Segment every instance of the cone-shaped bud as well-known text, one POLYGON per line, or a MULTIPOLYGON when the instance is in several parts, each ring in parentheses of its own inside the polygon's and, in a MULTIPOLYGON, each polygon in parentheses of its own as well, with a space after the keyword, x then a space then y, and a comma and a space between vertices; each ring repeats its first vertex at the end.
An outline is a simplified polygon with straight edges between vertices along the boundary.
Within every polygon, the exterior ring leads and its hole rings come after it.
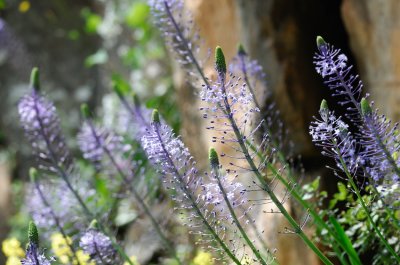
POLYGON ((363 116, 370 115, 372 112, 372 110, 368 102, 365 98, 362 98, 360 105, 361 105, 361 112, 363 116))
POLYGON ((320 36, 317 36, 316 41, 318 47, 323 46, 321 45, 326 45, 326 44, 325 40, 320 36))
POLYGON ((121 98, 124 97, 125 93, 124 94, 124 89, 120 86, 116 83, 118 82, 112 82, 112 87, 114 91, 118 96, 119 97, 121 98))
POLYGON ((37 228, 33 221, 31 221, 29 222, 28 233, 28 237, 29 243, 34 244, 37 246, 39 245, 39 237, 37 228))
POLYGON ((92 221, 89 226, 89 229, 93 229, 98 230, 99 229, 99 225, 96 219, 92 220, 92 221))
POLYGON ((152 115, 151 119, 152 123, 160 123, 160 119, 158 110, 156 109, 154 109, 152 113, 152 115))
POLYGON ((219 73, 226 74, 227 69, 226 66, 225 57, 221 47, 219 46, 217 46, 215 50, 215 67, 217 72, 219 73))
POLYGON ((30 85, 34 90, 38 91, 40 90, 40 86, 39 69, 36 67, 34 67, 31 72, 30 81, 30 85))
POLYGON ((86 119, 90 118, 90 111, 88 105, 84 103, 83 105, 82 103, 80 110, 81 108, 81 114, 84 119, 86 119))
POLYGON ((316 40, 317 46, 320 52, 323 53, 323 54, 327 52, 327 44, 324 39, 320 36, 317 36, 316 40))
POLYGON ((326 100, 324 98, 321 102, 320 107, 320 111, 325 111, 323 112, 329 111, 328 105, 326 100))
POLYGON ((133 101, 136 107, 140 106, 140 102, 139 98, 135 92, 132 92, 132 95, 133 101))
POLYGON ((247 55, 246 50, 245 52, 244 46, 240 43, 238 46, 238 51, 237 49, 238 55, 244 56, 247 55))
POLYGON ((38 180, 38 173, 37 169, 32 167, 31 169, 30 167, 29 174, 32 183, 36 182, 37 178, 38 180))
POLYGON ((219 167, 219 162, 218 155, 215 149, 214 148, 210 148, 209 151, 209 162, 212 168, 219 167))

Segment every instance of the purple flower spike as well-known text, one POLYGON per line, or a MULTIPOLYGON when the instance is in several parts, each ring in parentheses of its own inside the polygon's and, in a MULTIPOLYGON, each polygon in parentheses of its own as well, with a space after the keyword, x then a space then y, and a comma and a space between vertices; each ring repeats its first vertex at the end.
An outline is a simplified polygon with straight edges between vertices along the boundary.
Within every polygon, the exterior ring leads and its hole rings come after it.
POLYGON ((98 264, 114 264, 116 256, 116 252, 109 237, 106 236, 102 233, 93 228, 89 228, 89 230, 81 237, 79 245, 83 250, 86 253, 98 264))

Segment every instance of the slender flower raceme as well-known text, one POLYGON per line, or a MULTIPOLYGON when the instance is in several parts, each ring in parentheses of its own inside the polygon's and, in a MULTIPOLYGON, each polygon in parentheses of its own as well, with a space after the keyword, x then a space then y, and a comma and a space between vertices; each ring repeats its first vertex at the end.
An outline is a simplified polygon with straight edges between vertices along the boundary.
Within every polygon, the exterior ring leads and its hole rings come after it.
POLYGON ((158 168, 163 177, 166 188, 172 191, 172 197, 178 206, 176 209, 182 212, 187 212, 188 216, 186 220, 186 225, 191 229, 193 233, 198 233, 204 243, 208 243, 209 247, 214 244, 216 248, 215 250, 223 256, 229 257, 234 263, 239 265, 241 258, 237 256, 237 245, 233 242, 224 240, 229 234, 229 229, 225 224, 225 213, 220 211, 219 204, 222 199, 214 197, 214 193, 207 193, 212 186, 205 186, 199 174, 194 161, 188 150, 180 139, 176 137, 170 128, 166 125, 161 123, 157 109, 152 114, 152 124, 146 135, 142 138, 142 145, 148 156, 158 168))
POLYGON ((337 118, 333 112, 329 110, 326 100, 323 100, 319 111, 321 119, 317 119, 310 124, 310 134, 314 143, 323 149, 322 154, 326 156, 331 157, 336 161, 336 166, 341 170, 345 170, 341 164, 341 159, 346 165, 346 170, 349 170, 351 174, 356 174, 359 161, 359 158, 357 152, 356 140, 352 136, 349 131, 349 127, 341 118, 337 118))
MULTIPOLYGON (((66 145, 61 129, 60 123, 54 105, 39 93, 39 73, 37 68, 34 68, 31 77, 31 86, 32 92, 21 99, 18 105, 21 123, 30 142, 33 148, 34 154, 38 161, 39 168, 44 173, 53 174, 61 178, 55 180, 65 185, 62 191, 68 192, 75 201, 75 205, 79 206, 80 210, 79 217, 84 216, 86 221, 95 217, 88 204, 88 198, 92 194, 86 182, 82 180, 76 172, 72 157, 66 145)), ((113 242, 114 247, 128 263, 132 263, 119 245, 113 242)), ((53 200, 64 200, 59 194, 53 197, 53 200)), ((38 202, 44 203, 39 193, 38 202)), ((100 224, 101 232, 105 232, 105 228, 100 224)), ((73 217, 73 214, 69 214, 68 217, 73 217)), ((51 213, 47 211, 48 216, 51 213)))
POLYGON ((372 179, 377 182, 382 181, 388 183, 399 183, 400 179, 400 161, 397 154, 398 154, 400 147, 400 140, 398 134, 398 123, 391 127, 391 122, 383 115, 378 115, 377 111, 373 111, 365 98, 361 99, 361 109, 363 117, 363 123, 362 132, 360 135, 361 143, 364 148, 362 154, 365 160, 365 164, 366 170, 372 179))
POLYGON ((25 258, 21 260, 21 264, 24 265, 49 265, 54 264, 52 259, 46 258, 44 254, 40 253, 39 246, 39 237, 37 229, 34 223, 30 221, 28 232, 28 238, 29 240, 26 252, 26 256, 25 258))
POLYGON ((90 258, 96 262, 96 264, 102 264, 104 265, 117 263, 116 258, 117 254, 109 237, 100 232, 96 227, 98 222, 94 220, 89 228, 82 236, 79 244, 83 251, 90 256, 90 258))
POLYGON ((317 43, 318 51, 314 57, 314 64, 317 72, 326 80, 325 84, 333 91, 332 95, 340 98, 339 103, 347 107, 348 112, 346 114, 349 118, 355 122, 359 121, 361 111, 359 102, 361 98, 362 89, 363 85, 358 76, 351 74, 352 66, 347 64, 348 58, 338 49, 336 49, 332 46, 324 41, 323 37, 317 36, 317 43))
MULTIPOLYGON (((277 169, 270 166, 268 159, 271 157, 266 153, 260 161, 256 161, 258 152, 265 153, 268 151, 268 136, 262 137, 262 141, 257 141, 254 136, 255 132, 260 128, 260 124, 248 127, 247 123, 252 121, 254 112, 260 111, 255 107, 252 98, 245 85, 239 85, 237 78, 233 77, 227 78, 225 59, 221 48, 217 46, 215 54, 215 68, 218 75, 218 81, 210 87, 205 87, 201 99, 209 105, 200 109, 207 111, 203 116, 206 118, 211 118, 211 124, 208 128, 220 133, 221 136, 213 136, 213 141, 219 141, 223 144, 227 143, 230 148, 235 152, 236 156, 229 157, 246 164, 242 165, 231 163, 229 164, 234 167, 234 172, 245 170, 250 173, 255 177, 257 185, 268 196, 267 200, 275 205, 280 213, 288 220, 294 231, 318 256, 325 264, 332 264, 327 258, 305 234, 302 230, 303 225, 299 225, 291 216, 282 204, 286 201, 286 195, 284 195, 283 199, 279 199, 274 192, 275 184, 267 182, 262 172, 266 164, 272 171, 275 178, 282 179, 277 169)), ((290 190, 286 193, 290 195, 290 190)))
POLYGON ((205 76, 202 69, 202 64, 197 57, 200 49, 198 45, 199 37, 198 33, 193 26, 193 20, 190 14, 184 12, 184 5, 182 0, 149 0, 149 4, 151 7, 153 14, 156 19, 156 25, 160 28, 161 32, 164 36, 167 43, 170 48, 177 56, 177 60, 185 71, 192 77, 191 79, 192 83, 196 83, 199 80, 204 83, 208 84, 208 80, 205 76))
MULTIPOLYGON (((76 220, 71 220, 78 216, 82 216, 82 209, 78 210, 76 206, 81 204, 79 200, 83 201, 88 196, 90 196, 90 189, 83 183, 80 180, 75 172, 73 160, 61 131, 60 122, 53 104, 40 94, 39 89, 39 74, 36 68, 32 70, 31 81, 31 93, 23 97, 19 102, 18 107, 21 123, 25 131, 26 136, 31 143, 35 157, 37 160, 39 169, 46 175, 58 175, 62 180, 53 178, 47 184, 38 184, 42 189, 45 185, 49 188, 48 192, 44 192, 46 198, 51 193, 58 195, 52 197, 53 210, 64 224, 68 223, 77 225, 81 223, 76 220)), ((43 198, 39 197, 38 189, 33 189, 27 197, 29 209, 38 225, 49 229, 48 225, 55 224, 50 212, 50 208, 43 204, 43 198)))
POLYGON ((136 165, 138 169, 134 169, 131 155, 127 155, 127 153, 133 153, 133 148, 122 142, 122 137, 120 137, 111 131, 95 127, 89 113, 88 107, 84 104, 81 108, 83 117, 85 118, 85 125, 80 135, 81 150, 87 158, 91 158, 90 154, 92 153, 96 154, 96 161, 99 159, 103 161, 105 168, 110 171, 110 176, 118 175, 120 181, 118 183, 120 187, 129 190, 144 212, 148 216, 151 221, 153 226, 166 247, 179 264, 181 264, 180 260, 177 256, 171 242, 167 238, 161 227, 137 189, 132 183, 138 173, 141 170, 140 165, 136 165), (87 143, 90 143, 90 147, 86 147, 87 143), (94 152, 89 150, 96 150, 94 152))

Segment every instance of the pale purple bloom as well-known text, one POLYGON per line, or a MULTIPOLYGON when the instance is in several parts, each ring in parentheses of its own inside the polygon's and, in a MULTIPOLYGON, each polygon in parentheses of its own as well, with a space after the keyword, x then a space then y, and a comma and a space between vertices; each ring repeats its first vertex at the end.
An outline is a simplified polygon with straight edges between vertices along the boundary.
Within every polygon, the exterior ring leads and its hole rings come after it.
POLYGON ((61 131, 60 122, 53 104, 44 97, 40 95, 38 91, 33 88, 31 93, 26 95, 19 101, 18 108, 21 124, 25 131, 26 136, 31 143, 35 156, 38 161, 40 169, 44 169, 53 173, 60 174, 62 170, 65 173, 63 177, 68 178, 73 169, 73 160, 68 149, 63 135, 61 131))
POLYGON ((112 244, 111 239, 102 233, 94 229, 90 229, 85 232, 83 236, 81 237, 79 245, 85 253, 89 255, 91 259, 95 261, 98 264, 115 264, 116 252, 112 244))
MULTIPOLYGON (((44 230, 48 232, 57 227, 52 211, 60 223, 60 226, 68 230, 68 232, 74 232, 82 230, 88 225, 80 206, 76 198, 72 193, 64 182, 60 180, 55 181, 41 181, 39 184, 45 198, 51 205, 50 207, 45 205, 37 189, 31 187, 28 191, 25 201, 26 206, 36 225, 44 230)), ((83 183, 80 183, 79 188, 75 188, 83 198, 87 198, 93 195, 93 191, 83 183)))
MULTIPOLYGON (((196 168, 196 164, 188 150, 178 136, 177 138, 169 127, 159 122, 154 122, 142 140, 142 145, 152 163, 156 165, 163 178, 166 188, 173 191, 173 199, 177 205, 177 210, 182 211, 187 211, 186 220, 186 224, 193 233, 198 233, 205 242, 213 241, 218 246, 217 251, 222 250, 221 242, 224 242, 235 254, 239 247, 236 240, 226 240, 224 239, 237 236, 227 208, 220 191, 217 191, 216 180, 211 178, 212 183, 207 184, 203 183, 202 178, 199 174, 196 168)), ((223 184, 227 191, 228 197, 232 199, 232 204, 241 205, 246 201, 242 196, 236 197, 234 195, 241 195, 242 186, 238 184, 231 184, 223 178, 223 184)))
POLYGON ((314 118, 316 119, 311 123, 309 132, 312 137, 312 141, 323 149, 322 154, 326 156, 334 158, 336 162, 336 166, 341 170, 346 170, 355 175, 359 165, 360 159, 358 154, 356 141, 350 133, 348 129, 349 127, 340 117, 338 118, 330 110, 324 109, 326 110, 320 110, 321 119, 314 118), (345 164, 346 168, 345 169, 341 163, 341 158, 345 164))
POLYGON ((371 113, 364 115, 363 122, 363 126, 361 127, 360 142, 364 148, 362 154, 365 160, 365 165, 368 175, 373 178, 374 181, 395 182, 399 182, 400 172, 400 161, 398 157, 394 156, 396 154, 400 151, 400 141, 397 130, 398 130, 398 123, 391 127, 391 122, 383 115, 378 115, 376 111, 371 113))
POLYGON ((198 44, 200 38, 198 32, 193 25, 193 19, 190 13, 184 11, 184 4, 182 0, 150 0, 148 1, 156 21, 156 26, 159 28, 165 39, 167 46, 176 54, 178 63, 181 64, 183 70, 186 71, 191 78, 191 82, 196 84, 200 80, 203 82, 208 83, 208 79, 204 75, 202 67, 203 63, 197 58, 200 48, 198 44))
POLYGON ((21 264, 24 265, 49 265, 53 264, 54 258, 51 258, 49 259, 45 257, 44 253, 40 253, 37 245, 33 243, 29 243, 26 252, 26 256, 25 258, 21 260, 21 264))
POLYGON ((340 49, 336 49, 328 43, 318 45, 318 51, 314 56, 314 63, 316 71, 325 79, 325 84, 333 91, 332 95, 340 98, 339 104, 347 106, 349 112, 346 114, 352 121, 360 121, 360 106, 359 102, 361 98, 361 94, 363 85, 358 76, 351 73, 353 66, 348 64, 348 60, 346 56, 341 53, 340 49))

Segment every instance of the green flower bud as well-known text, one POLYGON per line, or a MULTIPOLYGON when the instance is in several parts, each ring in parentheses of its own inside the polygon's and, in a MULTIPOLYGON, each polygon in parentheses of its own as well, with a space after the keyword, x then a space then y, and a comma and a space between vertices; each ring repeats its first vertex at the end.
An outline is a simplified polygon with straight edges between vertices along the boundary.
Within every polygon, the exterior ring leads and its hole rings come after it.
POLYGON ((88 119, 90 116, 90 111, 88 105, 84 103, 84 104, 81 105, 80 110, 81 108, 81 113, 83 118, 88 119))
POLYGON ((329 111, 328 105, 326 100, 324 98, 321 102, 320 107, 320 111, 329 111))
POLYGON ((372 112, 372 110, 368 102, 365 98, 362 98, 360 105, 361 105, 361 112, 363 116, 370 115, 372 112))
POLYGON ((39 244, 39 237, 37 228, 33 221, 31 221, 29 222, 28 233, 28 238, 29 242, 35 244, 37 247, 39 244))
POLYGON ((326 42, 325 41, 321 36, 317 36, 316 40, 317 46, 319 49, 324 46, 326 46, 326 42))
POLYGON ((213 167, 217 167, 219 166, 219 162, 218 155, 215 149, 214 148, 210 148, 209 151, 209 162, 211 166, 211 167, 215 168, 213 167))
POLYGON ((238 46, 237 54, 238 52, 238 54, 243 56, 247 55, 246 50, 245 52, 244 46, 240 43, 238 46))
POLYGON ((93 220, 92 220, 89 226, 89 229, 93 229, 97 230, 99 229, 99 225, 97 220, 95 219, 93 220))
POLYGON ((40 70, 36 67, 34 67, 31 72, 30 81, 30 85, 34 90, 39 91, 40 89, 39 71, 40 70))
POLYGON ((114 91, 118 96, 119 97, 121 98, 124 97, 125 93, 123 88, 116 83, 118 82, 112 82, 112 87, 114 91))
POLYGON ((217 46, 215 50, 215 67, 217 72, 220 73, 226 74, 227 69, 226 66, 225 57, 221 47, 219 46, 217 46))
POLYGON ((36 181, 38 177, 38 172, 36 168, 31 167, 29 171, 29 175, 31 180, 31 182, 34 182, 32 183, 36 182, 36 181))
POLYGON ((158 110, 156 109, 154 109, 152 113, 152 115, 151 119, 152 123, 160 123, 160 119, 158 110))

